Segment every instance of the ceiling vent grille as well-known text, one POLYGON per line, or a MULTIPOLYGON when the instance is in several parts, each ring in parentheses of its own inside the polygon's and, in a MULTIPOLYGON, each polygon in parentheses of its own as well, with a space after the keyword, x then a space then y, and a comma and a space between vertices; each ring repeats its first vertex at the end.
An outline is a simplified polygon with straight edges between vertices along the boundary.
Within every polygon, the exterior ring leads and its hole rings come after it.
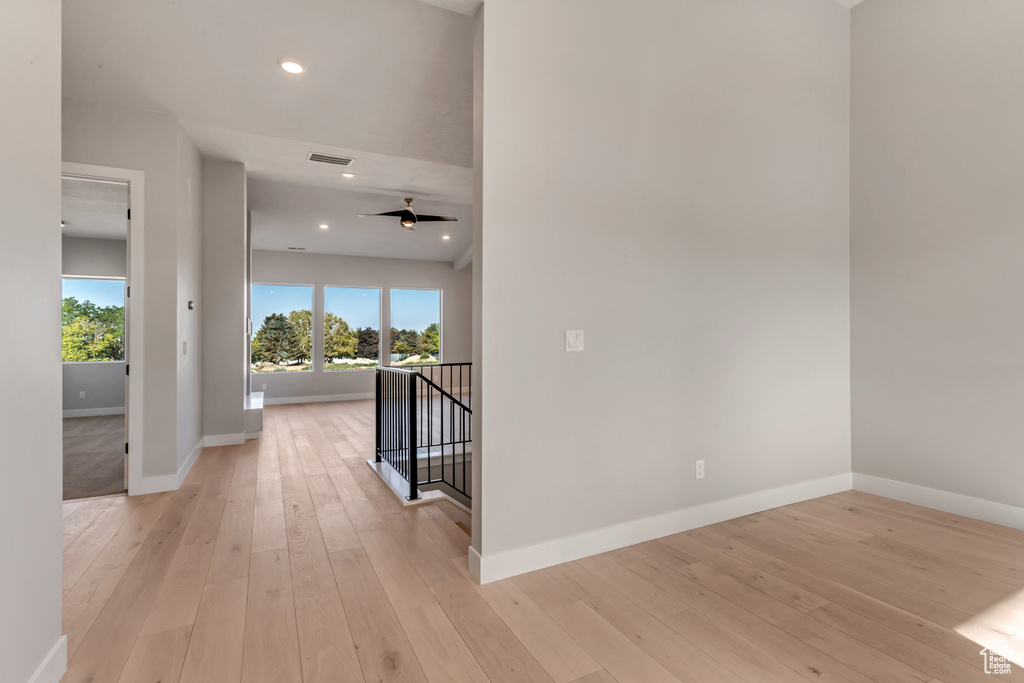
POLYGON ((354 160, 352 158, 335 156, 311 152, 308 156, 309 161, 324 163, 342 166, 346 167, 352 164, 354 160))

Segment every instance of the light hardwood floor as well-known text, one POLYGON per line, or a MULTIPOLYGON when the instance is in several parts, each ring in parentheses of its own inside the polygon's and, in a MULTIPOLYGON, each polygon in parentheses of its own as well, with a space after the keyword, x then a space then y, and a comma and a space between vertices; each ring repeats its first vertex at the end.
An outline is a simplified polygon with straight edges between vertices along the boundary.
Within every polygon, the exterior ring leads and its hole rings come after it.
MULTIPOLYGON (((263 437, 244 446, 206 449, 180 491, 132 498, 117 497, 65 503, 64 628, 69 638, 68 683, 366 681, 621 683, 821 681, 855 683, 951 683, 994 680, 982 672, 981 645, 1024 630, 1024 532, 852 492, 785 507, 479 587, 466 574, 468 536, 435 507, 403 509, 365 464, 373 449, 371 402, 267 407, 263 437)), ((1024 665, 1002 680, 1024 680, 1024 665)))

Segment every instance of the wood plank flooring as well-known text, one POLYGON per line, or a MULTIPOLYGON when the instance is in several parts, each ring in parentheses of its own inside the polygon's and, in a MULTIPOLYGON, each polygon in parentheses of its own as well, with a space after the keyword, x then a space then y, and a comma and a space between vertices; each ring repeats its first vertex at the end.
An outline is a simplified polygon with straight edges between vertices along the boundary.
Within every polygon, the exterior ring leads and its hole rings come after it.
POLYGON ((268 407, 262 437, 243 446, 205 449, 180 491, 132 498, 113 497, 65 503, 64 629, 69 638, 68 683, 430 682, 615 683, 712 682, 952 683, 993 680, 983 672, 982 645, 1017 635, 1009 643, 1018 662, 1003 680, 1024 681, 1024 532, 854 492, 821 498, 637 545, 480 587, 467 576, 468 536, 436 507, 404 509, 367 467, 373 440, 372 402, 268 407))

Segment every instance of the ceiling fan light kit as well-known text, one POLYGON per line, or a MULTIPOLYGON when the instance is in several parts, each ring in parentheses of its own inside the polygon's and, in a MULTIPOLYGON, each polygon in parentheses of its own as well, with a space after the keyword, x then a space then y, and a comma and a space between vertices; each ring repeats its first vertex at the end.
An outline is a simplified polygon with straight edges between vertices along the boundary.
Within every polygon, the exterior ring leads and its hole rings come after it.
POLYGON ((357 214, 361 218, 378 216, 399 217, 401 227, 409 232, 415 231, 415 225, 419 222, 457 221, 457 218, 448 216, 428 215, 417 215, 412 207, 413 198, 405 198, 406 207, 400 210, 376 214, 357 214))

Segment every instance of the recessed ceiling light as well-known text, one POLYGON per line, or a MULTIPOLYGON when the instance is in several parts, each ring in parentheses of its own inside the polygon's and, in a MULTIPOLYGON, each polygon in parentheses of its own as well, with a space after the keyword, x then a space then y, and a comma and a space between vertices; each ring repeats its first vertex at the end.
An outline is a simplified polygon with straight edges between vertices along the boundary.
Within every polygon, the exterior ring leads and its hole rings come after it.
POLYGON ((326 224, 320 224, 319 228, 325 230, 329 228, 330 227, 326 224))
POLYGON ((450 238, 450 236, 448 235, 443 235, 442 238, 444 240, 449 240, 450 238))
POLYGON ((295 60, 281 59, 278 62, 282 69, 291 74, 299 74, 304 72, 304 66, 295 60))
POLYGON ((354 178, 355 176, 355 174, 351 173, 342 173, 341 175, 346 178, 354 178))

